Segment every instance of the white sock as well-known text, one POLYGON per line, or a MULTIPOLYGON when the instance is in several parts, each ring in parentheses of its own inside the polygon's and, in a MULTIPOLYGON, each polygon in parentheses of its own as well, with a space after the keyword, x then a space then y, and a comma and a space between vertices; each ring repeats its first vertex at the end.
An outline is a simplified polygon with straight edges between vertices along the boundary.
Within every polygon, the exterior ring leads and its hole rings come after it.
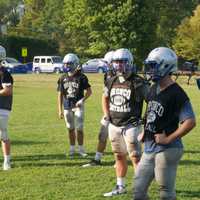
POLYGON ((79 152, 84 152, 84 148, 83 145, 79 145, 78 148, 79 148, 79 152))
POLYGON ((70 145, 70 152, 74 152, 75 150, 75 145, 70 145))
POLYGON ((104 154, 100 152, 96 152, 95 156, 95 160, 100 161, 98 160, 102 160, 101 159, 103 155, 104 154))
POLYGON ((117 185, 122 186, 120 187, 125 187, 125 178, 123 177, 117 177, 117 185))
POLYGON ((10 161, 10 157, 12 156, 8 155, 4 155, 4 162, 9 163, 10 161))

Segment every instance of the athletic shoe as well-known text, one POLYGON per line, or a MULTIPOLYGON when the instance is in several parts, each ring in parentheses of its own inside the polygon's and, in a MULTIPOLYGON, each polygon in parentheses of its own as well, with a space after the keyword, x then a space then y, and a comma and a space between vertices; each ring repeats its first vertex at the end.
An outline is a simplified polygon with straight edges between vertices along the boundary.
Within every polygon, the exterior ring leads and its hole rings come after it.
POLYGON ((82 167, 86 167, 97 166, 101 165, 101 160, 96 160, 94 159, 89 162, 89 163, 82 165, 82 167))
POLYGON ((117 185, 116 186, 111 192, 106 193, 105 192, 103 196, 106 197, 110 197, 118 195, 125 194, 126 192, 125 186, 121 186, 117 185))
POLYGON ((3 165, 3 170, 10 170, 11 169, 11 165, 10 162, 4 162, 3 165))
POLYGON ((69 157, 72 157, 70 158, 74 157, 75 153, 75 151, 71 151, 70 149, 69 153, 69 157))
POLYGON ((79 155, 84 158, 87 157, 88 154, 83 151, 79 151, 79 155))

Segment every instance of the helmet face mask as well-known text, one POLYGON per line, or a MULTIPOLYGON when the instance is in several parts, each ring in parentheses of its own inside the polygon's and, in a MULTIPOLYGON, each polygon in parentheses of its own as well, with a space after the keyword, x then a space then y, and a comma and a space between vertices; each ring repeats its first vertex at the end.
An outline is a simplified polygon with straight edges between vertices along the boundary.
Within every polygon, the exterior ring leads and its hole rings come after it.
POLYGON ((68 63, 64 63, 63 69, 64 67, 64 72, 69 73, 67 72, 72 72, 73 73, 75 71, 76 67, 74 64, 75 63, 69 62, 68 63))
POLYGON ((121 48, 123 49, 119 49, 114 52, 112 62, 113 67, 114 71, 118 74, 125 74, 131 72, 133 72, 133 67, 134 69, 133 62, 133 57, 129 50, 127 49, 121 48))
POLYGON ((115 60, 111 63, 113 63, 113 67, 116 72, 120 74, 123 74, 129 71, 130 67, 129 66, 128 61, 124 60, 115 60))
POLYGON ((168 75, 169 75, 177 70, 177 57, 175 53, 175 52, 168 48, 164 47, 160 47, 151 51, 148 56, 144 63, 145 65, 145 73, 147 77, 151 77, 148 79, 150 79, 155 82, 158 82, 168 75))

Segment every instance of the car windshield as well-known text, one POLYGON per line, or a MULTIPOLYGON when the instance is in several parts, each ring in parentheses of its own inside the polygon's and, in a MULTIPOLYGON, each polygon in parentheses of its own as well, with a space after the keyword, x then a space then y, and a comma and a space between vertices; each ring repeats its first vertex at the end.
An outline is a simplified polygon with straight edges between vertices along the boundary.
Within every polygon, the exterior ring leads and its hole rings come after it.
POLYGON ((21 63, 19 61, 13 58, 6 58, 6 61, 9 63, 21 63))
POLYGON ((62 58, 58 56, 56 57, 52 57, 54 63, 62 63, 62 58))

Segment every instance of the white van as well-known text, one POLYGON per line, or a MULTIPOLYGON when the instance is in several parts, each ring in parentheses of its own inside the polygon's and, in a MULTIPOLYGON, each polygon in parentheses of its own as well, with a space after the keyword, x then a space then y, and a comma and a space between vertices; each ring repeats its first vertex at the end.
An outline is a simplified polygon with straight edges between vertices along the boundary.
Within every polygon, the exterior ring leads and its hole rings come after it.
POLYGON ((50 72, 61 73, 63 71, 63 67, 62 58, 59 56, 35 56, 33 59, 33 66, 32 71, 36 73, 46 72, 50 72))

